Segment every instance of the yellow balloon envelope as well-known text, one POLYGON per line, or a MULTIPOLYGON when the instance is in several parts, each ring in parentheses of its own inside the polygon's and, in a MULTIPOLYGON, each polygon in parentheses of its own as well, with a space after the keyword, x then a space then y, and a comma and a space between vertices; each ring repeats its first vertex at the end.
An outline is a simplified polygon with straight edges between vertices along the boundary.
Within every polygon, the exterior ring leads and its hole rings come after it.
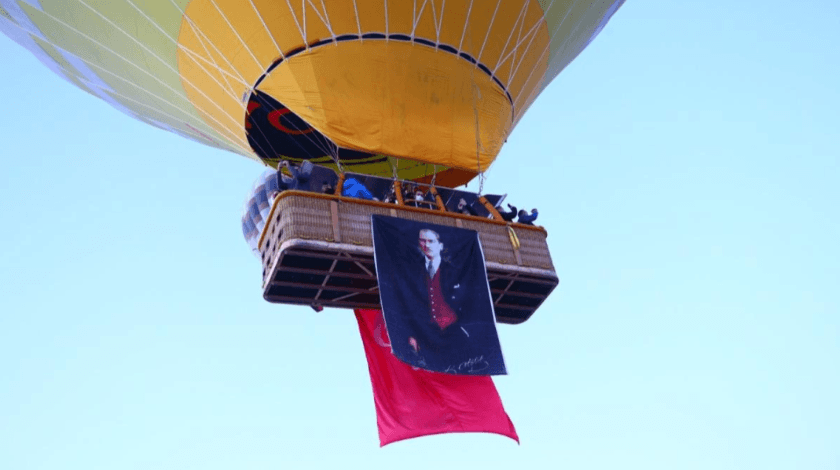
POLYGON ((491 164, 520 118, 548 83, 585 48, 618 9, 624 0, 177 0, 0 0, 0 29, 68 81, 137 119, 186 137, 275 165, 279 159, 308 160, 360 173, 428 180, 434 173, 440 185, 462 185, 491 164))

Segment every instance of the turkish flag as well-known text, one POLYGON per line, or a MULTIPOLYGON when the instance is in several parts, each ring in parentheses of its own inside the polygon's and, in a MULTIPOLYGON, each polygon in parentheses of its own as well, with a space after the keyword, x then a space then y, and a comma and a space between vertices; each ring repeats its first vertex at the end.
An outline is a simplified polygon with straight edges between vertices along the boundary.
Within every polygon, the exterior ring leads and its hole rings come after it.
POLYGON ((468 376, 431 372, 414 368, 400 361, 392 354, 381 310, 359 309, 355 311, 368 362, 377 416, 377 422, 381 446, 401 440, 433 434, 468 432, 481 432, 501 434, 519 442, 513 423, 506 413, 497 391, 490 376, 468 376))

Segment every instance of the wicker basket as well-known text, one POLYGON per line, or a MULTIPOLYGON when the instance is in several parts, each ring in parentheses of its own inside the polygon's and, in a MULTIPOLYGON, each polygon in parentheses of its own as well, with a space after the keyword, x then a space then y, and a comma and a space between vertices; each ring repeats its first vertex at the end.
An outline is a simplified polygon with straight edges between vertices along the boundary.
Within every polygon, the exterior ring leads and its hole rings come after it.
POLYGON ((376 286, 371 223, 371 215, 376 214, 447 226, 460 227, 476 231, 481 241, 498 319, 503 322, 520 323, 528 318, 557 285, 557 278, 546 241, 544 228, 440 211, 308 192, 285 191, 275 201, 259 244, 263 267, 264 298, 273 302, 357 308, 379 308, 376 286))

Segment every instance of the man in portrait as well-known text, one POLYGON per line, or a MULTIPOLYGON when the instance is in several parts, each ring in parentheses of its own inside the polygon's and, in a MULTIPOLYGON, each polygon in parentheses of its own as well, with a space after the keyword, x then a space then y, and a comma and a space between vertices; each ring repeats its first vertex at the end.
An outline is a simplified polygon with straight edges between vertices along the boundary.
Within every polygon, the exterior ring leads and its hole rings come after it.
MULTIPOLYGON (((429 314, 433 324, 442 332, 451 327, 455 330, 462 330, 450 334, 457 339, 463 332, 464 338, 469 338, 469 332, 457 320, 468 316, 469 309, 464 310, 464 298, 463 293, 467 289, 462 289, 459 281, 451 278, 455 270, 449 261, 444 261, 441 256, 444 246, 440 239, 440 235, 429 227, 419 230, 419 248, 423 255, 424 270, 428 293, 428 306, 429 314)), ((415 351, 419 351, 419 345, 414 337, 409 337, 409 343, 415 351)))
POLYGON ((498 339, 484 260, 476 231, 468 230, 381 216, 373 216, 375 256, 382 305, 393 352, 399 359, 413 366, 440 372, 470 375, 493 375, 506 373, 498 339))

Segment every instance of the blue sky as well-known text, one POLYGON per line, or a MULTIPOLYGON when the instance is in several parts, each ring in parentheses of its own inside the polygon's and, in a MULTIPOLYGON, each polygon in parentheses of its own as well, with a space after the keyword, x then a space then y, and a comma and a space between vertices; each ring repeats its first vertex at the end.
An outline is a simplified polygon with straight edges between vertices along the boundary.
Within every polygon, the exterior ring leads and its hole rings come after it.
POLYGON ((413 468, 716 469, 840 469, 840 237, 839 144, 840 8, 835 2, 648 2, 629 0, 587 50, 552 83, 522 121, 488 174, 485 192, 506 193, 513 204, 538 207, 562 284, 532 319, 523 325, 499 327, 510 375, 495 381, 523 444, 490 434, 432 436, 378 448, 373 400, 363 350, 351 311, 271 305, 261 299, 259 262, 249 252, 238 227, 241 206, 262 167, 245 158, 204 147, 132 120, 56 77, 6 37, 0 37, 3 159, 0 183, 0 469, 46 469, 413 468))

